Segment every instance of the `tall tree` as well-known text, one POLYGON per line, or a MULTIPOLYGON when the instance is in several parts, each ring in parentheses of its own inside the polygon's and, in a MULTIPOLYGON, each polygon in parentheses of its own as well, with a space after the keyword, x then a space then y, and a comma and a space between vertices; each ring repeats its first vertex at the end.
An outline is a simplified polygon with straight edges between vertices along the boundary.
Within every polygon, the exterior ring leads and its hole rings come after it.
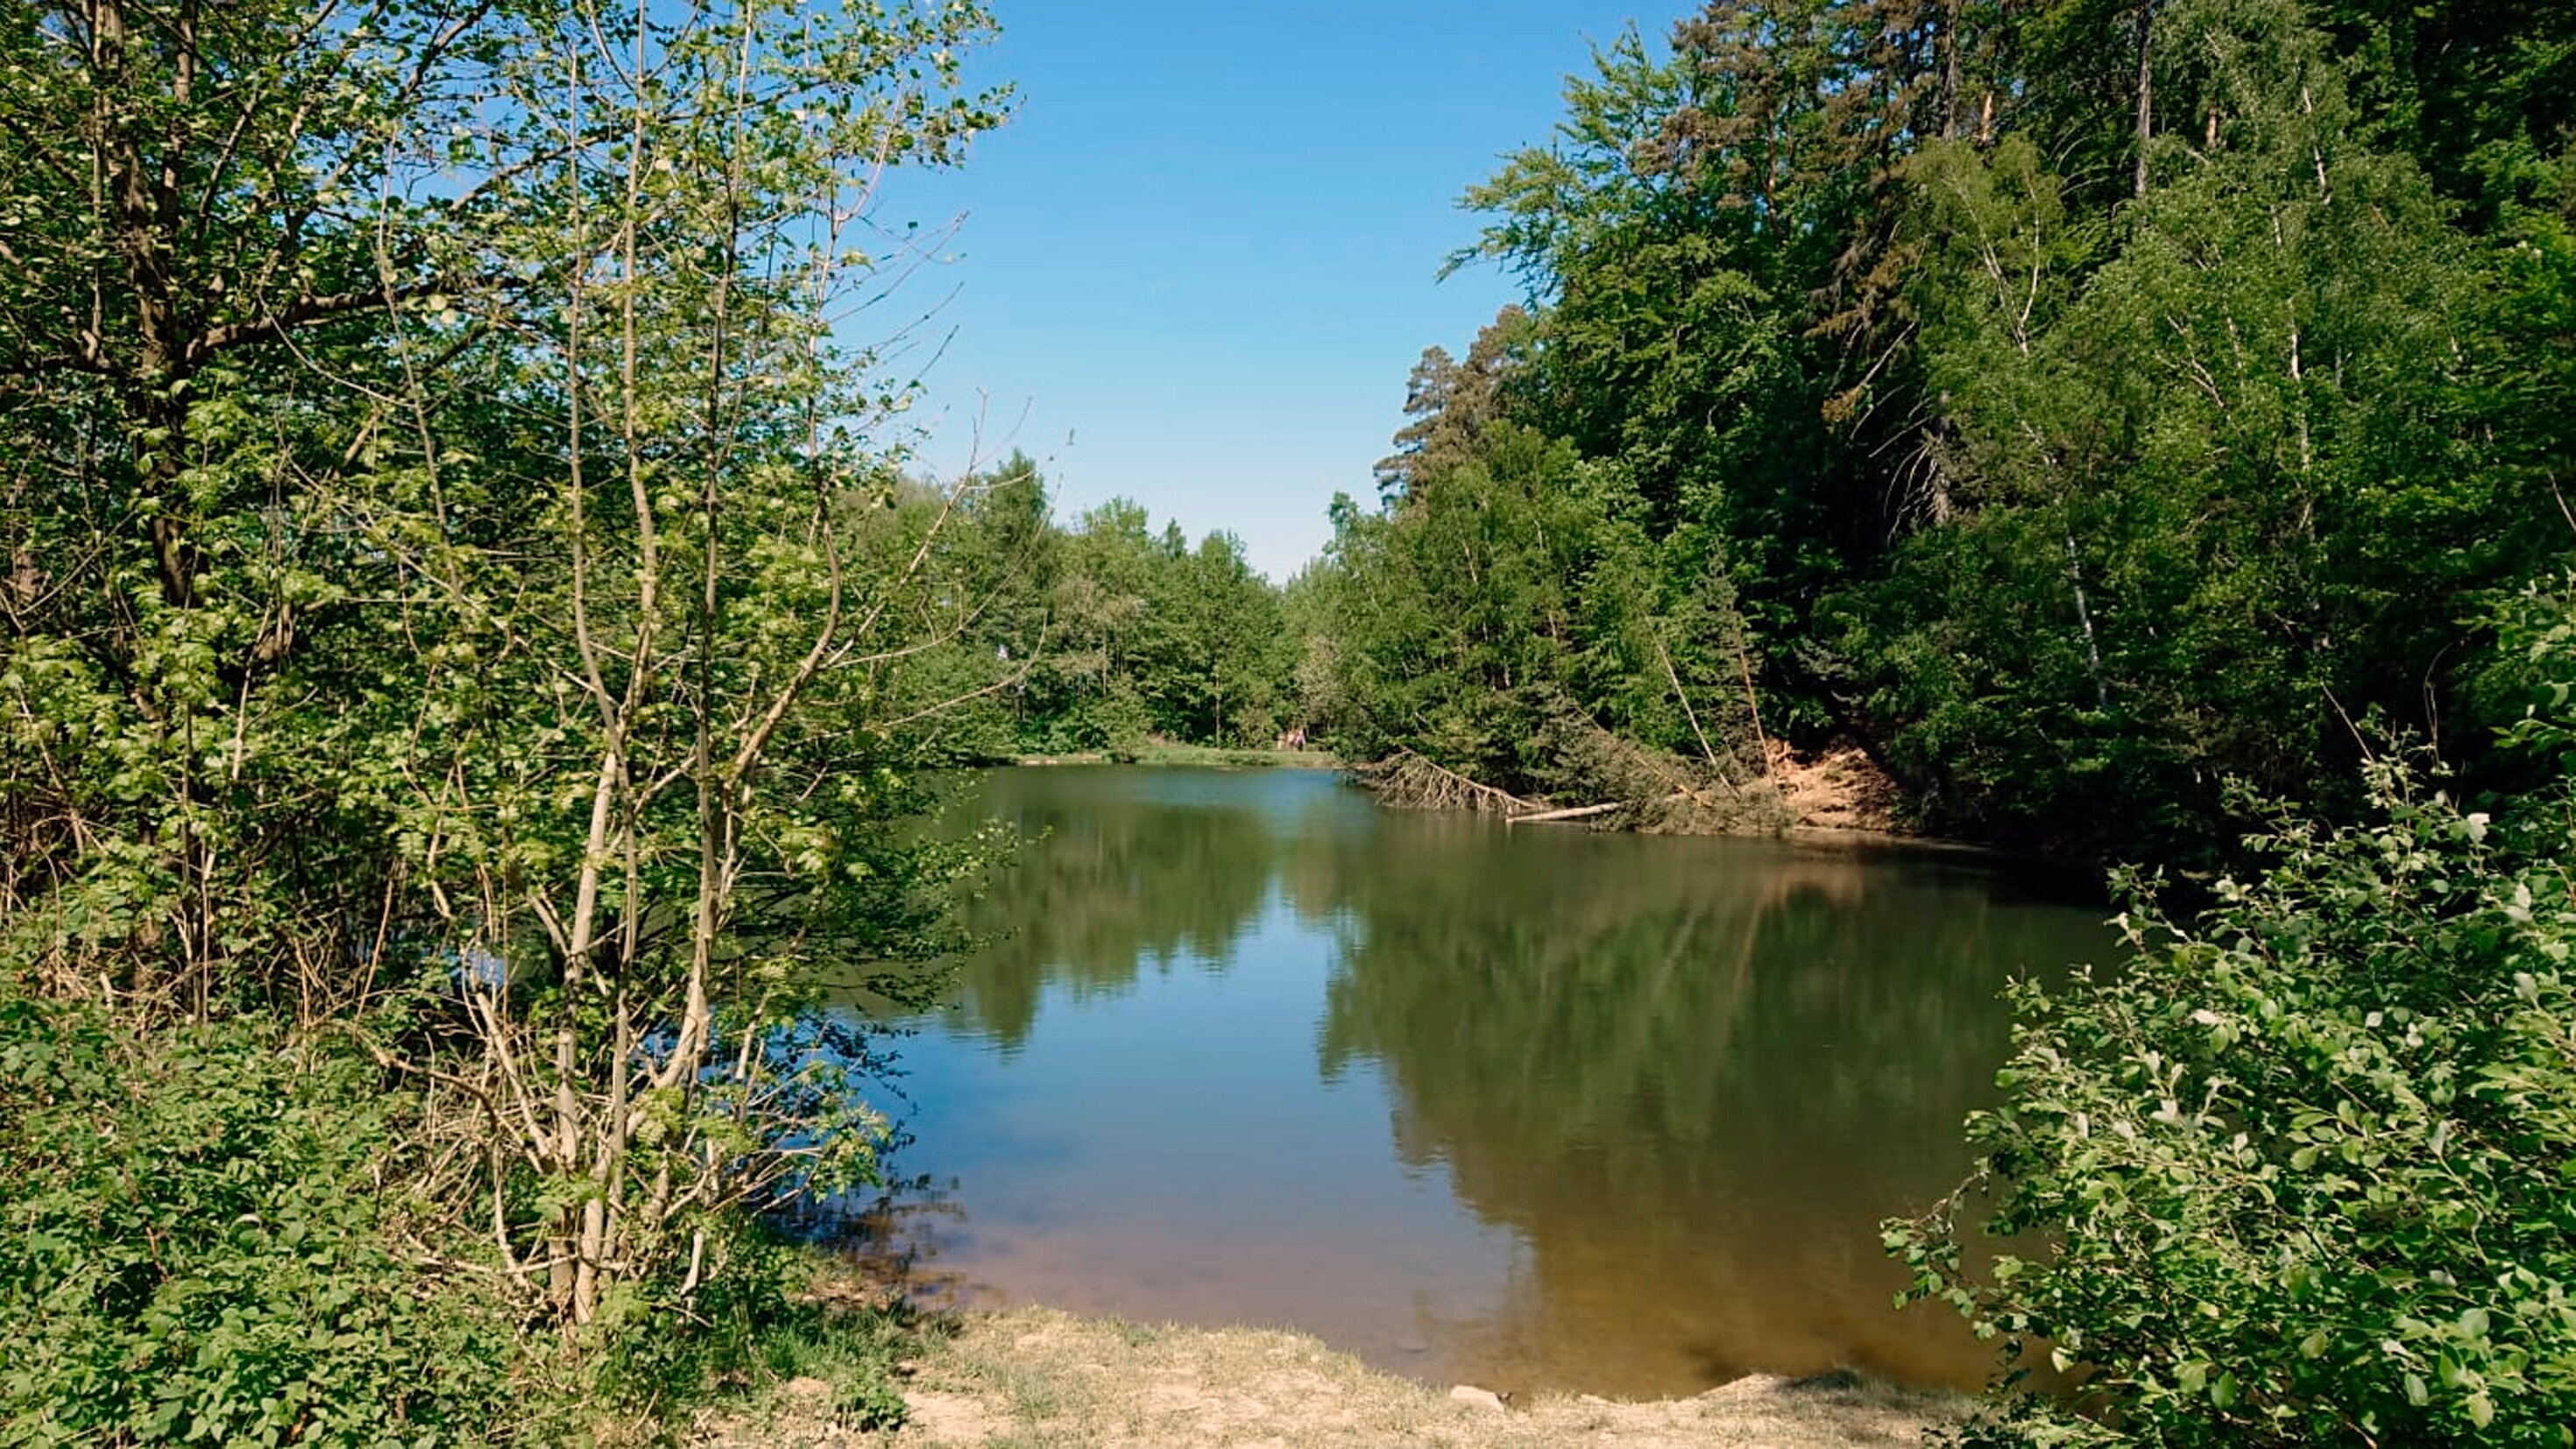
POLYGON ((5 756, 9 916, 17 949, 50 969, 205 1015, 229 992, 278 993, 316 1010, 345 989, 337 964, 358 954, 393 890, 383 852, 346 824, 347 775, 416 676, 359 600, 382 596, 390 579, 366 521, 385 515, 460 348, 480 333, 453 304, 493 280, 456 228, 486 179, 446 171, 438 139, 465 123, 504 26, 491 0, 387 0, 357 8, 276 0, 78 0, 11 5, 0 29, 0 214, 9 218, 0 243, 0 448, 11 460, 0 498, 0 546, 8 553, 5 756))
POLYGON ((866 355, 843 352, 835 330, 873 269, 854 243, 888 165, 945 162, 992 117, 982 100, 954 92, 956 55, 987 23, 973 6, 812 14, 790 4, 745 0, 675 12, 644 4, 623 15, 553 14, 521 34, 496 78, 505 106, 483 168, 506 178, 489 244, 525 281, 520 345, 491 353, 494 385, 547 409, 546 430, 516 483, 548 499, 506 607, 475 585, 511 563, 443 536, 419 538, 405 562, 445 606, 473 663, 432 682, 442 753, 407 803, 415 869, 438 886, 442 933, 462 957, 500 962, 469 993, 491 1103, 510 1150, 549 1185, 517 1222, 500 1153, 489 1184, 500 1251, 565 1326, 587 1325, 635 1294, 690 1301, 730 1209, 841 1180, 867 1163, 873 1115, 850 1083, 848 1052, 817 1051, 795 1010, 822 966, 881 950, 890 921, 855 910, 884 866, 866 825, 889 791, 827 745, 868 708, 874 665, 959 634, 968 608, 931 565, 964 500, 953 493, 925 516, 893 505, 863 431, 886 402, 866 355))
POLYGON ((646 1301, 685 1304, 716 1268, 735 1212, 866 1164, 868 1119, 840 1057, 786 1049, 805 968, 919 946, 922 873, 869 825, 900 808, 901 787, 841 741, 880 721, 872 667, 957 633, 967 616, 929 567, 958 499, 928 514, 895 506, 880 423, 902 385, 836 339, 876 262, 857 243, 886 169, 951 160, 995 110, 956 88, 957 55, 988 28, 977 6, 579 3, 82 0, 14 6, 0 35, 0 206, 12 283, 0 297, 0 424, 10 462, 0 521, 11 563, 1 667, 9 945, 56 992, 108 996, 135 1021, 260 1009, 357 1024, 438 1108, 428 1119, 479 1182, 493 1248, 542 1318, 578 1329, 646 1301), (417 989, 466 1016, 471 1039, 374 1036, 375 1006, 417 989))

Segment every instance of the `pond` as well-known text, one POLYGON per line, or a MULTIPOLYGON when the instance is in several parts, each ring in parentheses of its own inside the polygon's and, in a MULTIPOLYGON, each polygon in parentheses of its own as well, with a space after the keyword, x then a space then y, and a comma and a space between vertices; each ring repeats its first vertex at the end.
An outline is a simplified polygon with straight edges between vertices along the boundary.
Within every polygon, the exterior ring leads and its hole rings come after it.
POLYGON ((914 1143, 894 1165, 934 1186, 896 1220, 927 1275, 971 1303, 1035 1302, 1138 1319, 1293 1326, 1415 1378, 1629 1396, 1691 1393, 1754 1370, 1802 1375, 1844 1365, 1911 1384, 1973 1386, 1992 1359, 1947 1310, 1890 1307, 1903 1276, 1877 1246, 1881 1218, 1918 1210, 1954 1186, 1970 1163, 1960 1119, 1990 1101, 2008 1030, 1998 991, 2014 975, 2112 955, 2100 906, 2034 891, 1979 857, 1877 846, 1643 837, 1385 809, 1329 773, 1068 767, 994 772, 970 791, 961 819, 1000 818, 1034 839, 974 912, 998 942, 967 964, 951 1001, 898 1043, 914 1143))

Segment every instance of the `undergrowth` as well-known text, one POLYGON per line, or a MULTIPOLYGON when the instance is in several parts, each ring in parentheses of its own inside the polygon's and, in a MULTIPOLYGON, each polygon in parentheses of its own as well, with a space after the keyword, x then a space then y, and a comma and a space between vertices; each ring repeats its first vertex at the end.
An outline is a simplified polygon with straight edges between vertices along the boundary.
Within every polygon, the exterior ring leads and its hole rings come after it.
POLYGON ((639 1314, 576 1345, 537 1325, 478 1232, 451 1204, 422 1200, 411 1186, 418 1097, 339 1037, 300 1038, 257 1018, 134 1033, 98 1006, 38 1000, 0 976, 0 1140, 9 1144, 8 1170, 0 1173, 0 1317, 11 1342, 0 1372, 0 1449, 200 1443, 395 1446, 671 1443, 697 1411, 750 1412, 794 1379, 828 1383, 833 1418, 856 1429, 889 1426, 902 1417, 892 1369, 912 1328, 895 1310, 831 1305, 807 1293, 814 1257, 754 1227, 717 1246, 729 1268, 695 1295, 691 1315, 639 1314))

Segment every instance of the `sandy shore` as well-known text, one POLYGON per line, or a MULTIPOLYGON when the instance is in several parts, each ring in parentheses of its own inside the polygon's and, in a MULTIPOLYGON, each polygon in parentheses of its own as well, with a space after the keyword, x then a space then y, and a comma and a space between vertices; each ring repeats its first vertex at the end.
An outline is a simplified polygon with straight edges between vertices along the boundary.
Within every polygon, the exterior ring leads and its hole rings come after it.
POLYGON ((926 1338, 902 1385, 910 1421, 896 1432, 865 1432, 831 1422, 832 1387, 817 1380, 791 1384, 758 1412, 706 1424, 697 1442, 711 1449, 871 1444, 889 1449, 999 1449, 1003 1446, 1094 1446, 1098 1449, 1228 1446, 1238 1449, 1357 1449, 1361 1446, 1420 1445, 1457 1449, 1532 1449, 1561 1445, 1662 1449, 1919 1444, 1930 1427, 1957 1420, 1969 1404, 1954 1397, 1910 1393, 1841 1376, 1799 1382, 1756 1376, 1686 1399, 1635 1404, 1563 1395, 1507 1404, 1472 1388, 1429 1386, 1380 1372, 1303 1334, 1274 1330, 1147 1327, 1041 1309, 970 1315, 926 1338))

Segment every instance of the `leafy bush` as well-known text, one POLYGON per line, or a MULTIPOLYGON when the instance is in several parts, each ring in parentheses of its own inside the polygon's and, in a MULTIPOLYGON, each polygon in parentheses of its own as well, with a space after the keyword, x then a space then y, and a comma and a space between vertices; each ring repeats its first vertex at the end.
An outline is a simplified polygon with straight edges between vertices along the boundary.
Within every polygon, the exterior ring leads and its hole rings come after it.
POLYGON ((1889 1246, 1918 1273, 1912 1296, 1948 1300, 2010 1352, 2042 1344, 2079 1385, 2085 1418, 2050 1400, 2024 1400, 2009 1421, 1974 1432, 2000 1441, 2219 1444, 2474 1442, 2565 1446, 2576 1418, 2576 999, 2568 964, 2576 933, 2570 797, 2562 793, 2512 831, 2431 794, 2402 763, 2382 762, 2370 774, 2380 822, 2336 831, 2283 824, 2265 841, 2272 865, 2256 884, 2221 883, 2218 907, 2186 930, 2144 906, 2123 918, 2136 956, 2116 979, 2084 978, 2061 994, 2017 988, 2017 1050, 2002 1078, 2010 1105, 1970 1120, 1997 1202, 1991 1232, 2040 1236, 2052 1251, 1999 1256, 1983 1275, 1965 1272, 1954 1217, 1889 1226, 1889 1246))
POLYGON ((1889 1224, 1886 1244, 1917 1273, 1910 1297, 1947 1300, 2005 1348, 2004 1386, 2018 1385, 2026 1352, 2044 1346, 2075 1394, 2018 1397, 2005 1417, 1969 1431, 1980 1442, 2576 1444, 2576 827, 2576 577, 2501 597, 2490 618, 2504 661, 2482 688, 2528 699, 2499 756, 2547 784, 2490 814, 2460 808, 2401 757, 2376 761, 2365 774, 2376 823, 2336 830, 2284 820, 2255 844, 2271 863, 2255 884, 2219 883, 2217 907, 2185 929, 2143 903, 2122 919, 2134 957, 2116 979, 2081 978, 2060 994, 2017 988, 2016 1054, 2000 1077, 2009 1105, 1969 1121, 1970 1137, 1990 1152, 1983 1183, 1996 1197, 1988 1232, 2046 1242, 2043 1255, 2000 1254, 1981 1275, 1966 1270, 1954 1201, 1920 1222, 1889 1224))
POLYGON ((0 979, 0 1135, 11 1155, 0 1181, 0 1322, 9 1325, 10 1349, 0 1369, 0 1445, 134 1445, 181 1442, 412 1445, 543 1439, 541 1405, 512 1390, 520 1349, 506 1306, 468 1269, 425 1269, 425 1250, 403 1241, 404 1205, 385 1179, 407 1097, 383 1093, 375 1070, 346 1051, 296 1042, 248 1021, 135 1035, 99 1009, 35 1001, 0 979))
POLYGON ((2373 781, 2385 821, 2348 832, 2285 827, 2269 841, 2276 862, 2257 885, 2222 884, 2220 907, 2186 931, 2144 907, 2124 919, 2137 956, 2116 980, 2084 979, 2060 996, 2019 987, 2017 1051, 2002 1077, 2011 1105, 1971 1120, 1998 1197, 1993 1232, 2045 1234, 2052 1253, 2000 1256, 1981 1279, 1965 1273, 1953 1221, 1891 1226, 1889 1243, 1918 1273, 1915 1296, 1944 1298, 2013 1347, 2045 1340, 2059 1367, 2075 1370, 2099 1421, 2029 1404, 2006 1436, 2067 1443, 2132 1435, 2161 1443, 2479 1442, 2561 1445, 2576 1416, 2576 1006, 2567 965, 2576 930, 2564 815, 2535 823, 2524 850, 2509 849, 2485 817, 2421 795, 2404 768, 2383 764, 2373 781))

